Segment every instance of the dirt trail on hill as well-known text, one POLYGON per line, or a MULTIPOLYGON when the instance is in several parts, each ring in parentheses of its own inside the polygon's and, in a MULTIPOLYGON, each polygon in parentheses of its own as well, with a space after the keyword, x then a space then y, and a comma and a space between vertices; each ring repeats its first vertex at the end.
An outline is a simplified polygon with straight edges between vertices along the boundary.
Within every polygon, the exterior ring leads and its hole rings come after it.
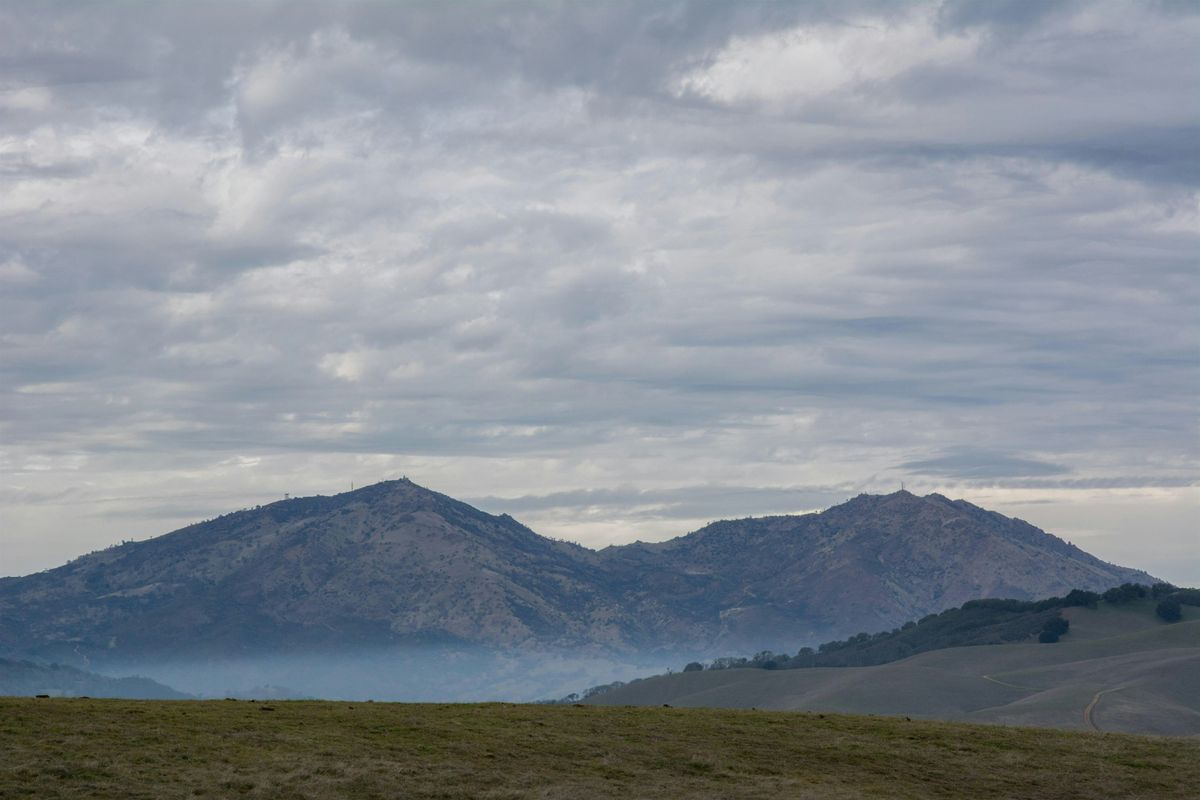
POLYGON ((1084 723, 1097 731, 1102 730, 1093 719, 1093 713, 1102 696, 1109 693, 1119 691, 1126 687, 1115 687, 1097 692, 1084 710, 1083 715, 1084 723))
POLYGON ((1010 683, 994 678, 988 674, 980 676, 984 679, 997 684, 1008 687, 1031 691, 1043 691, 1042 689, 1010 683))

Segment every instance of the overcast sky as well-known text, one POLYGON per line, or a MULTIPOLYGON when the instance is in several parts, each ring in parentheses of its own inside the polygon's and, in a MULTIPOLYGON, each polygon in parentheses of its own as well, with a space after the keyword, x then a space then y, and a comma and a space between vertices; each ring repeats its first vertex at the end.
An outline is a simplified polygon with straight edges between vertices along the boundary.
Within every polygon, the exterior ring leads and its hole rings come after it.
POLYGON ((1195 3, 863 3, 620 3, 0 3, 0 575, 27 574, 122 539, 140 539, 239 507, 401 477, 516 517, 544 534, 594 545, 679 535, 715 518, 817 510, 861 492, 936 491, 1027 519, 1101 556, 1182 583, 1200 584, 1199 426, 1200 24, 1195 3))

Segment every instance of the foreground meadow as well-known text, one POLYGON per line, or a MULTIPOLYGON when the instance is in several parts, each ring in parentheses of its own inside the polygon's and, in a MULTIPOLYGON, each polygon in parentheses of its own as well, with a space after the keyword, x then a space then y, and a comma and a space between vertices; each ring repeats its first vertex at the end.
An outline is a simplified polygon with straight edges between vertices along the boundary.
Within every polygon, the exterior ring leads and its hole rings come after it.
POLYGON ((495 704, 427 705, 344 702, 148 701, 0 698, 0 798, 468 798, 627 798, 636 797, 807 798, 1194 798, 1200 782, 1200 741, 819 714, 707 709, 575 707, 495 704))

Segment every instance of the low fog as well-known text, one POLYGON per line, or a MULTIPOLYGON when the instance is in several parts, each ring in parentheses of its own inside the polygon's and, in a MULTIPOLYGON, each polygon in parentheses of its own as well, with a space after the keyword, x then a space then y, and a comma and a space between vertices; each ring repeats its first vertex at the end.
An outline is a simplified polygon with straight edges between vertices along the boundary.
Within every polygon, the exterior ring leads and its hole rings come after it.
POLYGON ((621 659, 559 651, 504 653, 480 648, 429 646, 425 647, 367 649, 357 652, 153 661, 133 661, 92 666, 93 671, 110 676, 141 675, 200 698, 309 699, 438 702, 497 701, 523 702, 558 699, 594 686, 680 669, 690 656, 632 656, 621 659))

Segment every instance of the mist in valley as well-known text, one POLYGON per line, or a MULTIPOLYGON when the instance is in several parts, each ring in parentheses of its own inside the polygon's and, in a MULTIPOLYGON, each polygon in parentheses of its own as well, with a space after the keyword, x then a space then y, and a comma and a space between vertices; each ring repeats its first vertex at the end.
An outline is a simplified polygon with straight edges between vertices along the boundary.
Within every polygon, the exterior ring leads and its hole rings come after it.
POLYGON ((479 648, 428 646, 369 649, 353 652, 238 656, 156 661, 130 661, 107 664, 92 670, 108 676, 143 676, 199 698, 305 699, 441 702, 502 701, 527 702, 558 699, 600 685, 668 672, 689 660, 687 655, 667 656, 660 654, 619 658, 562 651, 504 652, 479 648))

